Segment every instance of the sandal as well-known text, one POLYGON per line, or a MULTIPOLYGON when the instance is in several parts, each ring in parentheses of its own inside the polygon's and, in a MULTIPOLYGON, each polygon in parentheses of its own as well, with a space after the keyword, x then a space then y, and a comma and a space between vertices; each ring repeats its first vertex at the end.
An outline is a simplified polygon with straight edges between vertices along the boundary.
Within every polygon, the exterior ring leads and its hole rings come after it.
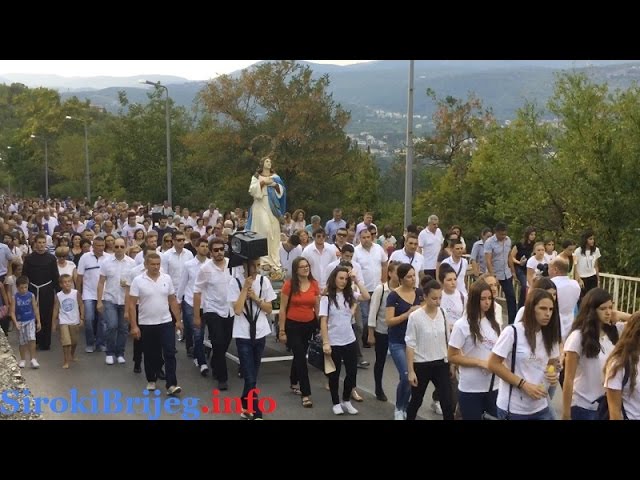
POLYGON ((290 388, 291 392, 296 395, 301 395, 301 391, 299 386, 297 385, 291 385, 290 388))
POLYGON ((313 406, 312 400, 308 397, 303 397, 302 400, 302 406, 305 408, 312 408, 313 406))

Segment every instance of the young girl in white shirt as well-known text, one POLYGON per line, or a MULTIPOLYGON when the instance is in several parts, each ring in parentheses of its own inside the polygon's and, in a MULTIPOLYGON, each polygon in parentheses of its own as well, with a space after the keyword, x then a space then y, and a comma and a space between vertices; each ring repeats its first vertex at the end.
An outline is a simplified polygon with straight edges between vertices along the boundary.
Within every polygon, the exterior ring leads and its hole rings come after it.
POLYGON ((426 275, 422 280, 421 285, 424 297, 424 303, 420 308, 409 315, 405 337, 408 372, 408 379, 411 386, 411 398, 407 410, 407 420, 415 420, 430 381, 434 384, 439 393, 439 398, 444 420, 454 420, 454 408, 451 389, 451 375, 453 371, 447 360, 448 336, 448 328, 444 314, 440 306, 442 295, 442 288, 440 284, 426 275))
POLYGON ((582 305, 564 345, 565 359, 563 393, 563 420, 598 420, 597 400, 605 395, 604 382, 604 366, 609 355, 618 341, 625 323, 615 321, 629 316, 613 309, 612 296, 604 289, 596 288, 589 291, 582 300, 582 305))
POLYGON ((527 270, 527 288, 529 289, 533 288, 533 283, 538 279, 542 277, 547 264, 545 260, 545 248, 543 242, 536 242, 533 248, 534 255, 528 259, 526 264, 527 270))
POLYGON ((356 301, 368 301, 370 297, 365 286, 361 283, 358 287, 359 292, 354 292, 353 287, 356 277, 354 272, 343 266, 337 266, 327 280, 327 295, 321 298, 319 311, 321 332, 323 341, 323 352, 331 357, 337 369, 328 375, 334 414, 340 415, 346 412, 353 415, 357 414, 358 410, 354 408, 350 401, 352 390, 356 386, 357 364, 357 341, 352 326, 352 319, 357 305, 356 301), (341 403, 339 399, 339 381, 342 361, 344 361, 346 374, 341 403))
POLYGON ((640 312, 635 312, 628 320, 618 342, 611 353, 606 363, 605 372, 605 385, 610 420, 618 420, 626 419, 633 420, 640 420, 640 385, 637 377, 640 364, 640 312))
POLYGON ((495 344, 500 334, 500 327, 495 317, 493 293, 490 286, 483 281, 477 281, 470 288, 466 314, 455 323, 449 342, 448 357, 451 363, 459 366, 458 402, 463 420, 481 420, 482 414, 486 412, 495 417, 497 415, 496 408, 496 402, 498 391, 498 382, 495 377, 488 369, 488 359, 495 344))
POLYGON ((549 365, 558 365, 559 349, 559 324, 558 315, 553 315, 554 301, 552 295, 545 290, 534 288, 529 293, 526 300, 523 320, 504 329, 493 349, 488 361, 489 370, 501 379, 497 401, 498 418, 516 420, 553 420, 549 399, 548 388, 557 384, 558 376, 555 370, 550 370, 549 365))

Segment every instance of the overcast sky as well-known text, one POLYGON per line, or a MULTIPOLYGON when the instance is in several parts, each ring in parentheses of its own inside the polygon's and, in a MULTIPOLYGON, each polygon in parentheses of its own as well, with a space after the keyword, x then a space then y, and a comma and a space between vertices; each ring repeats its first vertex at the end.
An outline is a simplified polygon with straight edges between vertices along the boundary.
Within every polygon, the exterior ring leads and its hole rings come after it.
MULTIPOLYGON (((207 80, 220 74, 229 73, 247 67, 259 60, 0 60, 0 75, 12 73, 45 74, 59 75, 65 77, 116 76, 134 76, 148 74, 174 75, 192 80, 207 80)), ((324 63, 344 65, 362 62, 366 60, 307 60, 316 63, 324 63)))

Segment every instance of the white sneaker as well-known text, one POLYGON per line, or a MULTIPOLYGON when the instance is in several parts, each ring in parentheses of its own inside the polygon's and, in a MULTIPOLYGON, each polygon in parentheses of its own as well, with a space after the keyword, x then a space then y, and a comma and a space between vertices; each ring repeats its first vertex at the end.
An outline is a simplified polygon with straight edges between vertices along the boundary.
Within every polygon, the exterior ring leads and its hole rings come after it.
POLYGON ((169 395, 170 396, 179 394, 182 390, 181 387, 180 387, 176 385, 171 385, 167 390, 167 395, 169 395))
POLYGON ((94 353, 95 349, 95 347, 93 346, 87 346, 85 349, 85 353, 94 353))
POLYGON ((24 360, 20 360, 18 363, 19 368, 25 368, 26 364, 26 361, 24 360))
POLYGON ((156 389, 156 383, 154 382, 148 382, 146 389, 146 390, 151 391, 155 391, 156 389))
POLYGON ((395 409, 394 412, 394 420, 405 420, 404 413, 402 410, 399 410, 395 409))
POLYGON ((108 365, 113 365, 114 363, 114 357, 110 355, 107 355, 105 358, 105 363, 108 365))
POLYGON ((195 358, 193 360, 194 365, 199 368, 198 360, 199 359, 195 358))
POLYGON ((343 410, 352 415, 354 415, 358 414, 358 410, 354 407, 353 406, 350 401, 340 403, 343 410))
POLYGON ((407 420, 407 411, 405 410, 406 411, 402 411, 403 416, 403 420, 407 420))
POLYGON ((204 364, 199 367, 200 369, 200 374, 203 376, 207 376, 209 369, 207 365, 205 364, 204 364))
POLYGON ((344 413, 344 411, 341 405, 342 404, 334 404, 332 408, 334 414, 337 415, 343 415, 344 413))
POLYGON ((117 363, 120 364, 124 364, 126 363, 126 359, 122 356, 118 356, 117 359, 117 363))
POLYGON ((431 407, 434 413, 435 413, 438 415, 443 415, 442 409, 440 403, 441 402, 432 402, 431 407))
POLYGON ((40 368, 40 364, 38 363, 37 359, 33 358, 30 363, 31 364, 31 368, 36 369, 40 368))

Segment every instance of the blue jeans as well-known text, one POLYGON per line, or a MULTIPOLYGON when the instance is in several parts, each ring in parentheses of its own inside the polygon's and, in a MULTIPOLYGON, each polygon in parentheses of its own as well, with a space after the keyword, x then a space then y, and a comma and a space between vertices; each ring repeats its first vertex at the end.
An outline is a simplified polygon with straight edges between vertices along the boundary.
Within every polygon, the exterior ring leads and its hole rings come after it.
POLYGON ((182 318, 184 329, 184 334, 185 344, 187 351, 188 351, 194 347, 194 323, 193 325, 194 313, 193 306, 188 304, 184 299, 181 304, 182 308, 182 318))
POLYGON ((244 387, 241 398, 242 405, 243 409, 248 410, 254 415, 254 418, 262 418, 262 413, 258 407, 258 394, 254 391, 252 405, 248 406, 247 396, 251 390, 256 388, 258 375, 262 356, 265 346, 265 337, 262 338, 251 341, 250 339, 236 338, 236 343, 241 370, 244 380, 244 387))
POLYGON ((98 347, 105 345, 105 327, 103 317, 103 315, 96 310, 97 300, 83 300, 84 307, 85 327, 85 338, 87 347, 92 346, 98 347))
POLYGON ((360 309, 361 317, 361 322, 363 330, 362 337, 362 341, 363 345, 368 345, 368 319, 370 307, 370 300, 367 301, 359 302, 358 304, 360 309))
POLYGON ((124 319, 125 305, 118 305, 108 301, 103 301, 104 310, 103 315, 105 327, 106 347, 106 356, 124 356, 126 343, 128 334, 128 329, 129 323, 124 319))
POLYGON ((389 348, 392 359, 399 374, 399 383, 396 392, 396 410, 406 411, 410 401, 411 391, 411 386, 408 380, 408 366, 406 356, 406 345, 402 344, 389 342, 389 348))
MULTIPOLYGON (((542 410, 538 412, 531 414, 524 415, 520 414, 511 413, 508 420, 553 420, 553 417, 548 406, 542 410)), ((507 418, 507 412, 497 407, 497 414, 498 419, 503 420, 507 418)))
POLYGON ((485 412, 497 418, 496 405, 496 401, 498 393, 497 389, 491 392, 468 393, 458 390, 458 402, 461 414, 463 420, 481 420, 483 412, 485 412))
POLYGON ((598 420, 598 410, 588 410, 578 406, 571 406, 571 420, 598 420))

